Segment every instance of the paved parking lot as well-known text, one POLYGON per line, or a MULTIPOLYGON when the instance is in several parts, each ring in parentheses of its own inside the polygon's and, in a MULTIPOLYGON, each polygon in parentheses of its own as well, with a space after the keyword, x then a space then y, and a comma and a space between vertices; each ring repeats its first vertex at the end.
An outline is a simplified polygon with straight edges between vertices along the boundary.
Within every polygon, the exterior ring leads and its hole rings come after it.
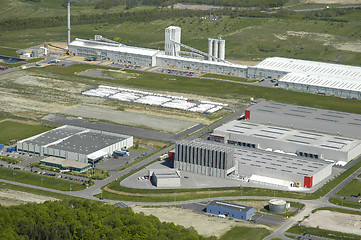
POLYGON ((253 221, 257 223, 269 225, 273 225, 275 226, 280 225, 282 224, 284 220, 283 218, 271 216, 259 214, 255 214, 251 219, 251 221, 253 221))

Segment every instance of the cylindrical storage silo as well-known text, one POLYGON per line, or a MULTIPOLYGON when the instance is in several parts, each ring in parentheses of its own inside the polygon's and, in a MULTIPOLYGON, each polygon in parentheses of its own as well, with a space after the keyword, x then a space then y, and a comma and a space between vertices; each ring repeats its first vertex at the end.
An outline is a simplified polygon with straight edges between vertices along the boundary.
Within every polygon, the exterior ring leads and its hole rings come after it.
POLYGON ((33 50, 31 54, 32 57, 34 58, 38 58, 38 51, 33 50))
MULTIPOLYGON (((212 38, 208 38, 208 54, 211 55, 213 55, 213 39, 212 38)), ((212 59, 209 55, 208 59, 208 60, 212 61, 212 59)))
POLYGON ((218 58, 218 39, 213 39, 213 56, 217 58, 218 58))
POLYGON ((218 48, 218 53, 219 51, 218 57, 223 60, 225 59, 225 40, 219 39, 221 40, 218 40, 219 45, 218 48))
POLYGON ((270 212, 275 213, 285 213, 286 211, 286 204, 287 204, 285 200, 279 199, 273 199, 269 201, 269 208, 270 212))

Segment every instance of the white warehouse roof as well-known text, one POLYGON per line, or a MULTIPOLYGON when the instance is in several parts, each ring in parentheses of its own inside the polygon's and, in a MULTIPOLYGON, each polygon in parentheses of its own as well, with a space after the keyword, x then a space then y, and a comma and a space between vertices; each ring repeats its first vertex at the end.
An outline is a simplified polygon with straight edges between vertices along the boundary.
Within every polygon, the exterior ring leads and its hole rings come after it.
POLYGON ((361 67, 352 66, 311 61, 278 57, 272 57, 264 60, 255 67, 259 68, 278 71, 284 71, 290 73, 280 79, 281 82, 289 82, 307 85, 347 90, 356 91, 361 91, 361 67))
POLYGON ((329 88, 336 89, 348 90, 350 91, 361 92, 361 80, 351 79, 342 79, 338 77, 333 76, 329 76, 325 77, 325 76, 312 75, 312 76, 304 74, 296 73, 289 73, 280 79, 280 81, 288 83, 299 84, 306 84, 312 86, 329 88))
POLYGON ((153 56, 161 51, 158 50, 150 49, 146 48, 142 48, 130 46, 126 46, 121 44, 117 44, 104 42, 99 41, 82 39, 76 38, 72 43, 71 41, 70 46, 78 47, 82 47, 100 50, 119 52, 149 56, 153 56))

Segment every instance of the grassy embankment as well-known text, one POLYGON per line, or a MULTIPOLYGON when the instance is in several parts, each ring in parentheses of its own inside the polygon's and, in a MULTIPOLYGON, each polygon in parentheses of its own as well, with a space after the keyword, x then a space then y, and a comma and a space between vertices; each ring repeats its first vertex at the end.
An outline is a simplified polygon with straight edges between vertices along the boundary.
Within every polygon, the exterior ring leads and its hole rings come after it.
POLYGON ((46 126, 27 124, 16 122, 9 120, 10 121, 6 121, 0 122, 0 143, 7 144, 10 140, 15 139, 24 139, 38 134, 52 129, 46 126))
POLYGON ((71 186, 71 191, 77 191, 85 189, 86 187, 80 183, 68 180, 61 179, 54 177, 32 173, 27 172, 19 170, 10 169, 3 166, 0 170, 0 178, 5 180, 14 181, 31 185, 40 186, 47 188, 59 190, 64 191, 69 191, 71 186))

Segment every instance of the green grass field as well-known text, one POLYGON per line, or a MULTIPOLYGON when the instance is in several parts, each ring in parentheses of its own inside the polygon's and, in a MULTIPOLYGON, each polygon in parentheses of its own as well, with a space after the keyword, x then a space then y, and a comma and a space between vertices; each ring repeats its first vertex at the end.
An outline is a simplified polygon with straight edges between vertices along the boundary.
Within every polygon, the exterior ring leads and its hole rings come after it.
MULTIPOLYGON (((350 197, 352 195, 359 195, 357 194, 361 193, 361 181, 357 179, 354 179, 349 183, 342 189, 339 192, 335 193, 340 196, 345 196, 350 197)), ((361 203, 360 206, 361 208, 361 203)))
POLYGON ((34 173, 25 172, 20 170, 15 170, 4 167, 0 167, 0 178, 2 179, 24 183, 37 186, 42 186, 46 188, 54 189, 64 191, 69 191, 71 186, 72 191, 77 191, 85 189, 86 187, 80 183, 68 180, 61 179, 49 176, 41 175, 34 173))
POLYGON ((265 228, 253 228, 237 226, 238 227, 233 227, 230 231, 226 232, 223 236, 220 237, 220 240, 232 240, 236 239, 249 240, 259 240, 263 239, 270 234, 271 234, 271 231, 270 231, 265 228))
POLYGON ((5 122, 0 122, 0 143, 7 144, 10 140, 15 139, 24 139, 43 132, 50 130, 50 129, 51 128, 37 125, 32 125, 15 122, 9 121, 3 121, 5 122))
POLYGON ((301 226, 294 226, 287 230, 287 232, 298 234, 302 234, 304 233, 322 237, 338 240, 342 239, 343 240, 358 240, 360 239, 360 235, 352 234, 345 233, 327 230, 316 228, 301 226))

